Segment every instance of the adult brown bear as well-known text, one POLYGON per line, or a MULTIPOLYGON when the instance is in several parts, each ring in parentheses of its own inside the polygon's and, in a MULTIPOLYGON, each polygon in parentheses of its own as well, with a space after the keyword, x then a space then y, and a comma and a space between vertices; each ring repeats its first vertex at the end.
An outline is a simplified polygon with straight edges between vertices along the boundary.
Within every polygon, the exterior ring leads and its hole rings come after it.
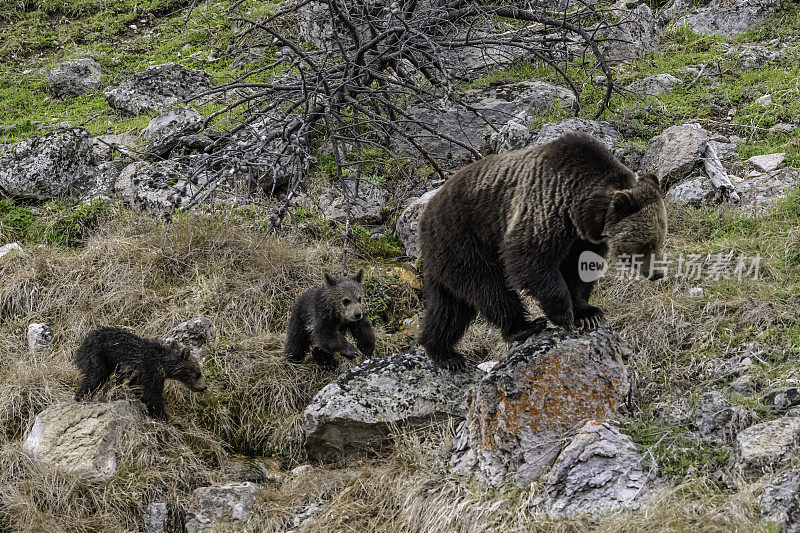
POLYGON ((421 252, 426 298, 426 308, 419 340, 433 360, 443 368, 462 369, 466 359, 453 349, 478 311, 500 329, 506 342, 521 340, 545 328, 545 318, 530 321, 518 292, 523 291, 537 299, 547 318, 561 328, 595 328, 604 313, 588 303, 594 281, 583 281, 579 275, 578 258, 587 250, 604 257, 611 250, 613 256, 641 254, 643 260, 637 267, 650 280, 663 278, 663 271, 651 267, 651 260, 660 261, 667 230, 665 207, 656 177, 649 175, 639 178, 599 142, 584 134, 570 134, 538 147, 489 156, 458 170, 429 202, 420 220, 421 252))

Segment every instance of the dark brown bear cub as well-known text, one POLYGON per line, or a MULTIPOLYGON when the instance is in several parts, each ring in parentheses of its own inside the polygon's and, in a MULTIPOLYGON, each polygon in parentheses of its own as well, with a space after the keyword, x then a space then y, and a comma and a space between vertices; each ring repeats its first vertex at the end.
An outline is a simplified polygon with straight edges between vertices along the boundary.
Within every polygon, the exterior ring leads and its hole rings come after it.
POLYGON ((419 340, 433 360, 442 367, 458 369, 464 366, 465 358, 453 349, 478 311, 501 331, 506 342, 522 340, 546 327, 544 317, 531 322, 518 292, 523 291, 537 299, 547 318, 561 328, 596 328, 604 313, 588 303, 594 280, 580 274, 579 265, 583 252, 606 256, 640 256, 639 271, 651 280, 664 276, 658 265, 667 231, 665 206, 654 175, 639 178, 600 143, 584 134, 568 134, 550 143, 532 148, 490 156, 458 170, 429 202, 420 220, 421 251, 426 297, 425 314, 419 340))
POLYGON ((94 394, 109 378, 115 372, 127 379, 137 390, 151 417, 164 420, 168 419, 164 404, 163 393, 165 379, 173 379, 179 381, 195 392, 201 392, 207 389, 198 361, 191 355, 190 350, 175 342, 167 345, 158 341, 145 339, 123 329, 112 327, 101 327, 90 332, 76 352, 74 360, 83 377, 82 381, 76 394, 76 400, 80 401, 94 394))
POLYGON ((354 276, 344 276, 338 279, 334 278, 326 273, 324 285, 308 290, 301 295, 293 308, 288 327, 285 352, 289 360, 296 363, 302 362, 310 348, 314 360, 324 368, 334 368, 337 364, 334 356, 336 352, 349 359, 355 358, 359 352, 368 357, 373 354, 375 343, 374 333, 370 321, 364 314, 362 302, 363 298, 363 288, 362 283, 363 269, 354 276), (357 349, 344 337, 348 331, 356 341, 357 349))

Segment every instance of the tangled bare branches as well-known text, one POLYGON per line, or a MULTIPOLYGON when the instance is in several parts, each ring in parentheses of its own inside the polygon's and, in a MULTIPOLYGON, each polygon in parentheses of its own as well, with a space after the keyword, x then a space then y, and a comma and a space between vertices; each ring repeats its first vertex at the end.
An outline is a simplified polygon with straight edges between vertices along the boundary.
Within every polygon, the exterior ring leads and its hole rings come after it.
POLYGON ((490 123, 462 94, 463 82, 470 78, 470 71, 484 71, 517 61, 540 62, 559 74, 576 97, 575 112, 580 111, 580 94, 566 68, 570 61, 582 62, 584 68, 601 70, 606 78, 606 90, 596 114, 604 112, 613 87, 610 70, 602 52, 600 36, 610 27, 609 19, 586 3, 573 4, 568 0, 552 3, 533 1, 516 5, 478 3, 474 0, 303 0, 258 22, 232 13, 231 17, 246 28, 243 35, 273 49, 273 59, 228 84, 214 88, 203 96, 224 94, 229 103, 208 118, 207 125, 220 116, 236 114, 239 123, 220 138, 194 169, 195 174, 204 174, 204 186, 193 202, 200 202, 222 184, 236 183, 248 193, 285 193, 283 206, 277 208, 271 222, 278 227, 310 166, 315 160, 311 152, 323 142, 328 142, 344 197, 356 193, 365 161, 365 150, 376 149, 396 158, 412 153, 426 162, 444 178, 446 162, 419 140, 431 135, 467 152, 471 158, 481 158, 481 149, 463 137, 437 127, 420 108, 436 113, 444 109, 457 109, 490 123))

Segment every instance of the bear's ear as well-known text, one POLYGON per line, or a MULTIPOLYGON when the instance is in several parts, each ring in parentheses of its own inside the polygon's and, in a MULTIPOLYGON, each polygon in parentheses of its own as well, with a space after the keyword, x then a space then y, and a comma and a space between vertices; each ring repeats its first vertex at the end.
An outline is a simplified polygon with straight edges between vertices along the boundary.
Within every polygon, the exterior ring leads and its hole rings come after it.
POLYGON ((362 267, 353 277, 353 280, 356 282, 360 284, 362 281, 364 271, 362 267))
POLYGON ((660 190, 660 186, 659 181, 656 175, 652 173, 648 173, 638 179, 641 182, 648 182, 655 187, 656 190, 660 190))
POLYGON ((187 347, 184 347, 181 351, 181 359, 186 360, 190 359, 191 357, 191 349, 187 347))
POLYGON ((638 209, 638 206, 630 189, 615 191, 610 202, 606 218, 606 225, 613 224, 618 222, 638 209))
POLYGON ((181 346, 179 342, 175 339, 170 339, 167 345, 170 349, 175 350, 180 350, 181 346))
POLYGON ((338 282, 338 280, 330 275, 326 272, 324 275, 325 280, 326 284, 330 287, 335 287, 338 282))

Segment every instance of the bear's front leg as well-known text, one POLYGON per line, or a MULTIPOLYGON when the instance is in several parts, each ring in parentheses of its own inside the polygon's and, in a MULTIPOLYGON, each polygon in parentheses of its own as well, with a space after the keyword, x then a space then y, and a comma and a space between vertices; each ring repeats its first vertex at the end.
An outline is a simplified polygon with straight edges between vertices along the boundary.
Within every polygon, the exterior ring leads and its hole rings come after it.
POLYGON ((571 295, 566 282, 557 265, 553 262, 538 260, 528 254, 528 256, 511 261, 507 267, 509 271, 509 278, 516 288, 526 291, 537 300, 548 319, 557 326, 566 329, 574 329, 574 316, 571 295))
POLYGON ((373 329, 369 319, 363 318, 349 327, 349 331, 355 340, 359 351, 366 357, 370 357, 373 355, 375 346, 375 337, 373 329))
POLYGON ((317 348, 330 354, 339 353, 344 357, 351 359, 355 358, 358 354, 357 348, 347 341, 343 333, 336 329, 318 328, 314 330, 313 341, 313 345, 317 348))
POLYGON ((326 351, 316 347, 312 348, 312 357, 317 363, 320 367, 326 370, 334 370, 338 365, 336 360, 332 353, 326 351))

